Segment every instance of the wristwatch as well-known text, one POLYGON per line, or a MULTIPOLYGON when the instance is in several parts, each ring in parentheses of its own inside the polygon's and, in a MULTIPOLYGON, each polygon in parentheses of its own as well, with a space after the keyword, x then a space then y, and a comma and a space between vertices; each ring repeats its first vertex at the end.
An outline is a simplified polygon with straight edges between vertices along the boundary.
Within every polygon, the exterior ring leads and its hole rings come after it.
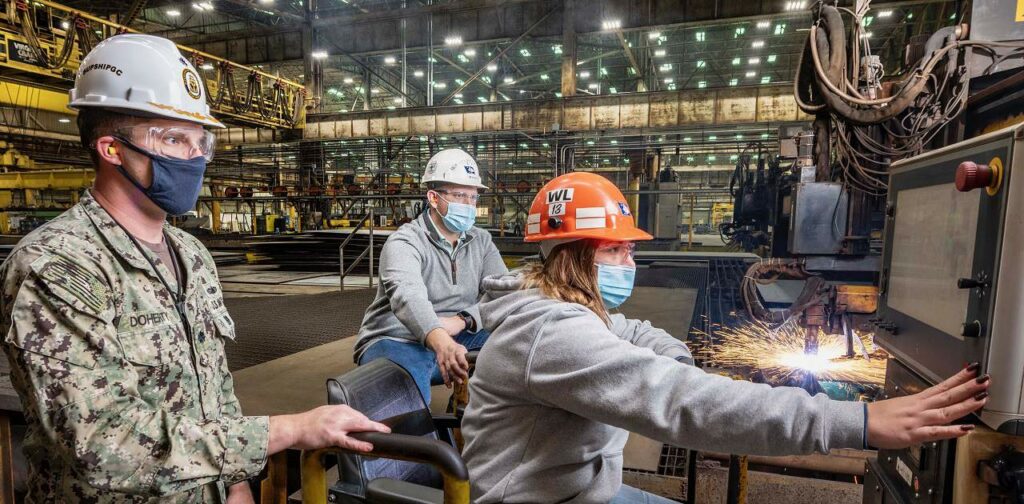
POLYGON ((472 332, 476 332, 476 325, 475 321, 471 315, 466 311, 460 311, 457 315, 461 317, 464 321, 465 325, 467 331, 472 332))

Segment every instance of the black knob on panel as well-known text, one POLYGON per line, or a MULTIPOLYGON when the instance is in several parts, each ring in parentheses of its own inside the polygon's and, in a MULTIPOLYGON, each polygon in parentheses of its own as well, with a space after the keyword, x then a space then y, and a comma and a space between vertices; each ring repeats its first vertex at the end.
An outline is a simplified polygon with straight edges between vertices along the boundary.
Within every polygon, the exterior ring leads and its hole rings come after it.
POLYGON ((963 324, 962 327, 961 336, 968 338, 977 338, 982 336, 982 323, 977 320, 971 322, 963 324))

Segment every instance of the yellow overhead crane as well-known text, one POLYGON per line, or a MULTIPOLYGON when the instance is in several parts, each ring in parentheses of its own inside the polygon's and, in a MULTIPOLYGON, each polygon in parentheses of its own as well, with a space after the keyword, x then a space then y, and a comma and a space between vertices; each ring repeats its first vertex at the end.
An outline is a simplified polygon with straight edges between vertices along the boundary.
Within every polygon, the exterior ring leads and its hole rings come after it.
MULTIPOLYGON (((71 86, 81 58, 94 46, 107 37, 135 30, 48 0, 2 0, 0 14, 0 74, 2 78, 20 82, 31 81, 47 87, 65 89, 71 86)), ((301 128, 305 120, 305 89, 303 85, 253 68, 237 64, 210 54, 179 46, 183 55, 190 59, 203 78, 212 112, 226 122, 272 127, 301 128)), ((9 93, 0 93, 0 104, 33 106, 20 103, 9 93)), ((70 112, 65 106, 67 98, 64 94, 59 112, 70 112)))

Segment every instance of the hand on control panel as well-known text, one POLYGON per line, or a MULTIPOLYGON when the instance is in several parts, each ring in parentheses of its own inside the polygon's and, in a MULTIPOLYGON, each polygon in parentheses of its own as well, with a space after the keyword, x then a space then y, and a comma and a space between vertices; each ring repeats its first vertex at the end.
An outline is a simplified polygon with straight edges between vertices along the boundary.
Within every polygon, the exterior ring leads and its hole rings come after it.
POLYGON ((974 425, 948 425, 952 422, 983 407, 988 399, 989 375, 977 376, 980 366, 977 362, 952 377, 917 394, 889 399, 868 404, 867 444, 878 448, 897 449, 925 442, 961 437, 973 429, 974 425))

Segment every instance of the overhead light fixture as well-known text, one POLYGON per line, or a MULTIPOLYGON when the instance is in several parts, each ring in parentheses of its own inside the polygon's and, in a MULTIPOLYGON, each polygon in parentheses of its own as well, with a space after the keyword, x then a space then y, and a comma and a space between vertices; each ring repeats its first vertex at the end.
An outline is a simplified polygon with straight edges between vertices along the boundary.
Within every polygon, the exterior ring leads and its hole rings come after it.
POLYGON ((62 117, 63 118, 59 118, 58 121, 59 123, 66 124, 71 122, 70 119, 62 117))
POLYGON ((591 75, 589 71, 582 71, 579 73, 579 77, 585 79, 590 77, 591 75))
POLYGON ((767 61, 768 63, 772 63, 776 62, 777 58, 777 55, 773 54, 769 55, 768 54, 767 61))
POLYGON ((743 35, 745 34, 745 32, 746 28, 741 26, 742 27, 739 27, 735 28, 734 38, 738 38, 743 35))
POLYGON ((61 21, 60 26, 61 24, 62 29, 67 30, 70 28, 70 24, 69 22, 65 20, 66 21, 61 21))
POLYGON ((757 40, 753 42, 752 43, 752 48, 756 49, 763 48, 765 44, 763 40, 757 40))
POLYGON ((551 46, 552 48, 552 52, 557 55, 563 54, 562 44, 556 44, 551 46))
POLYGON ((468 48, 462 53, 469 57, 473 57, 477 54, 476 50, 473 48, 468 48))
POLYGON ((588 89, 592 89, 593 90, 598 88, 598 84, 596 83, 592 83, 588 84, 588 89))
POLYGON ((607 20, 602 23, 603 29, 607 31, 610 30, 617 30, 621 28, 621 20, 607 20))
POLYGON ((883 10, 878 13, 878 17, 881 18, 887 18, 892 16, 893 12, 892 10, 883 10))
POLYGON ((524 48, 519 51, 522 57, 530 57, 531 55, 530 51, 526 48, 524 48))
POLYGON ((464 103, 462 99, 458 98, 457 98, 453 100, 455 101, 455 103, 460 105, 464 103))
POLYGON ((386 56, 384 60, 385 63, 391 65, 391 64, 395 64, 397 60, 394 56, 386 56))
POLYGON ((710 135, 708 138, 709 141, 715 141, 717 140, 717 136, 715 135, 710 135))
POLYGON ((320 60, 325 59, 329 56, 328 55, 327 51, 321 50, 316 50, 311 53, 311 57, 315 59, 319 59, 320 60))
POLYGON ((203 12, 205 11, 212 10, 214 8, 211 2, 207 1, 203 1, 205 2, 200 2, 192 3, 192 7, 196 10, 203 12))
POLYGON ((401 104, 403 101, 404 100, 400 97, 397 97, 393 99, 393 102, 397 104, 401 104))
POLYGON ((486 98, 482 96, 480 96, 479 98, 478 96, 478 101, 480 101, 482 103, 487 103, 489 100, 486 98))
POLYGON ((666 63, 661 65, 660 64, 659 70, 663 72, 667 72, 672 70, 674 66, 670 63, 666 63))
POLYGON ((872 37, 873 36, 873 32, 867 31, 869 32, 864 32, 861 34, 861 38, 868 39, 872 37))
POLYGON ((668 77, 670 78, 665 78, 664 81, 665 84, 670 84, 674 82, 674 78, 668 77))
POLYGON ((770 27, 771 25, 771 21, 765 20, 763 21, 759 21, 756 25, 758 29, 766 29, 770 27))
POLYGON ((497 64, 493 63, 489 64, 488 64, 486 68, 488 72, 496 72, 498 68, 497 64))
POLYGON ((659 50, 655 50, 654 55, 656 57, 663 57, 667 54, 665 49, 657 49, 659 50))
POLYGON ((610 93, 613 94, 617 94, 618 91, 617 90, 615 87, 610 87, 609 90, 610 93))
POLYGON ((753 71, 749 71, 744 75, 748 78, 751 78, 756 77, 757 73, 758 72, 753 71))
POLYGON ((424 76, 424 72, 421 70, 417 70, 413 72, 414 77, 421 78, 424 76))
POLYGON ((698 84, 698 88, 702 88, 700 89, 706 88, 707 84, 707 82, 705 81, 699 81, 698 84))
POLYGON ((648 38, 652 40, 660 38, 661 34, 661 32, 655 31, 653 32, 649 32, 648 37, 648 38))
POLYGON ((732 64, 733 66, 737 66, 741 64, 741 59, 740 57, 736 57, 732 59, 732 64))
POLYGON ((449 36, 444 39, 445 46, 458 46, 463 43, 463 39, 459 36, 449 36))
POLYGON ((378 94, 380 93, 380 89, 378 88, 372 88, 371 90, 371 94, 378 94))
POLYGON ((176 9, 170 9, 165 12, 165 14, 169 17, 177 17, 181 15, 180 11, 176 9))
POLYGON ((786 28, 787 25, 784 23, 780 23, 775 26, 774 33, 776 35, 781 35, 785 34, 786 28))
POLYGON ((447 87, 445 82, 437 82, 435 83, 434 84, 434 88, 437 89, 444 89, 447 87))
POLYGON ((506 76, 505 78, 504 76, 503 82, 507 84, 510 84, 514 82, 514 78, 510 76, 506 76))
POLYGON ((760 62, 760 58, 758 57, 752 57, 754 58, 749 58, 748 63, 750 65, 758 65, 760 62))
POLYGON ((353 78, 349 77, 347 77, 343 79, 343 83, 347 84, 351 84, 354 82, 353 78))
POLYGON ((805 9, 805 0, 791 0, 786 2, 784 10, 787 11, 794 11, 801 10, 805 9))
POLYGON ((761 80, 761 84, 767 84, 771 82, 771 76, 762 76, 761 80))
POLYGON ((456 98, 462 98, 464 97, 463 93, 457 93, 453 96, 456 98))
POLYGON ((700 69, 706 67, 706 62, 703 60, 698 60, 696 63, 696 68, 700 69))
POLYGON ((209 63, 203 63, 205 64, 201 65, 201 69, 206 70, 213 70, 213 65, 209 63))
POLYGON ((738 84, 738 80, 737 78, 733 78, 729 80, 729 86, 735 86, 738 84))
POLYGON ((702 42, 705 41, 706 37, 706 32, 702 31, 699 31, 695 33, 695 37, 698 42, 702 42))
POLYGON ((541 74, 540 77, 541 80, 549 80, 549 78, 550 78, 548 74, 541 74))

